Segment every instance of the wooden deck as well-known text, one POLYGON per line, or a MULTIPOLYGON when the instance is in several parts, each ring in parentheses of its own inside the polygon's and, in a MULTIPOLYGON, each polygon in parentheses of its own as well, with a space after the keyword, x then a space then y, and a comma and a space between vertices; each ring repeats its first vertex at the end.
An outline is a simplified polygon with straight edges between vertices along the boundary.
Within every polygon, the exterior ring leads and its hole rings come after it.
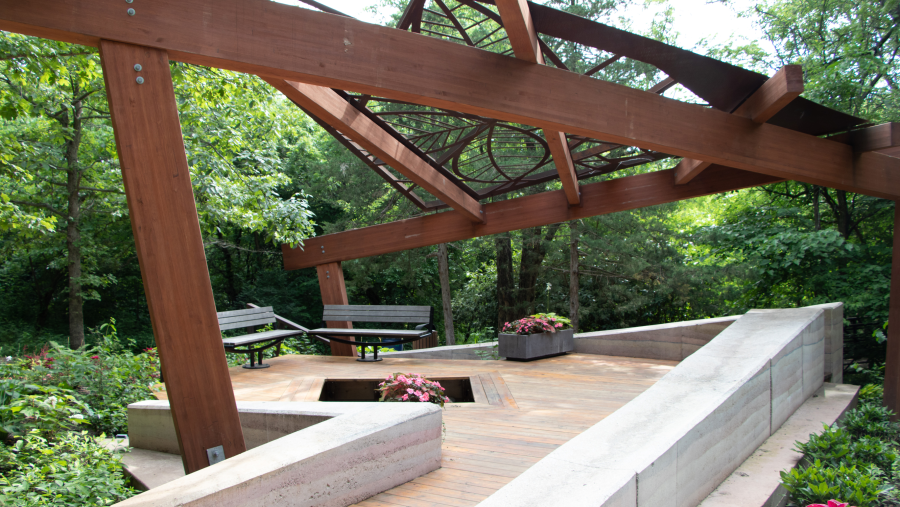
POLYGON ((446 404, 443 416, 447 430, 442 450, 442 468, 355 505, 368 507, 405 506, 462 507, 476 505, 557 447, 599 421, 641 393, 675 366, 678 362, 575 354, 530 362, 388 359, 378 363, 360 363, 349 357, 313 356, 285 356, 268 360, 271 369, 249 370, 238 367, 230 369, 236 399, 243 401, 316 401, 325 378, 382 378, 393 372, 420 373, 430 377, 467 376, 472 382, 476 403, 446 404))

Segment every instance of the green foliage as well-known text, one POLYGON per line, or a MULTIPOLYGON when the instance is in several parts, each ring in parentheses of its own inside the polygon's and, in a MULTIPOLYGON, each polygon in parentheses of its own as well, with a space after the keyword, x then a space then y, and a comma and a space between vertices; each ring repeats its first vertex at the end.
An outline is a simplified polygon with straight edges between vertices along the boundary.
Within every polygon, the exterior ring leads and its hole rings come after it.
POLYGON ((30 433, 52 440, 56 438, 59 433, 71 430, 81 424, 90 424, 86 417, 91 413, 91 409, 73 396, 70 391, 50 386, 38 386, 11 379, 3 379, 0 384, 0 439, 8 441, 21 438, 30 433))
POLYGON ((877 479, 867 475, 853 466, 827 467, 817 460, 807 468, 795 469, 781 473, 782 484, 789 491, 793 505, 804 506, 815 503, 825 504, 829 500, 834 499, 849 503, 856 507, 869 507, 875 505, 881 490, 881 482, 877 479))
POLYGON ((881 399, 874 402, 861 402, 857 408, 847 413, 842 425, 854 438, 873 437, 889 441, 895 441, 900 435, 900 427, 897 423, 891 422, 892 411, 881 404, 881 399))
POLYGON ((57 440, 46 439, 35 430, 11 446, 0 446, 0 505, 22 507, 55 505, 106 506, 123 500, 138 493, 127 485, 119 456, 105 448, 85 432, 62 433, 57 440))
POLYGON ((881 403, 883 399, 884 390, 882 385, 874 384, 866 384, 859 390, 859 401, 862 403, 881 403))

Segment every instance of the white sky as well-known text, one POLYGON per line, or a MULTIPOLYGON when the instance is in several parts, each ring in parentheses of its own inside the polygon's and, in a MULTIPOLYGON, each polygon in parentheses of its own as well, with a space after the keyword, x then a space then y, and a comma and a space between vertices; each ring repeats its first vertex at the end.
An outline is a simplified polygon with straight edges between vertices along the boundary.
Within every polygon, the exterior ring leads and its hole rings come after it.
MULTIPOLYGON (((668 2, 635 0, 635 4, 621 14, 632 20, 634 31, 643 31, 648 29, 655 15, 663 11, 668 4, 674 7, 674 29, 679 35, 676 44, 687 49, 692 49, 705 37, 711 44, 723 44, 732 35, 752 40, 759 38, 759 32, 748 18, 739 18, 734 10, 744 10, 752 4, 749 0, 731 0, 731 8, 717 2, 708 3, 707 0, 668 0, 668 2)), ((322 3, 363 21, 378 23, 385 21, 365 10, 369 6, 378 4, 378 0, 318 0, 322 3)), ((290 4, 297 4, 296 0, 275 0, 290 4)))

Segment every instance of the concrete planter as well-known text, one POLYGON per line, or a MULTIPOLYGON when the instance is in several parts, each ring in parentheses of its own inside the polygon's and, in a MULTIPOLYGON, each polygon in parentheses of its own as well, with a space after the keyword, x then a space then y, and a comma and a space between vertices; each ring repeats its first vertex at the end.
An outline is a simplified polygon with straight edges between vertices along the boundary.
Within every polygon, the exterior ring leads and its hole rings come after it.
POLYGON ((574 350, 574 330, 570 329, 551 333, 542 333, 526 335, 508 334, 499 334, 499 355, 508 359, 519 360, 529 360, 562 354, 574 350))

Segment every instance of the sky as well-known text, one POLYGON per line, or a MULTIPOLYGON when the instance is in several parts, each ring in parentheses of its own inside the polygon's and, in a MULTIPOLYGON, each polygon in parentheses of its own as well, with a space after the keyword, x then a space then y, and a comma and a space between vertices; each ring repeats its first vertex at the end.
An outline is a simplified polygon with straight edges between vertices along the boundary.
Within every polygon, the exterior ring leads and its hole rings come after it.
MULTIPOLYGON (((732 7, 728 7, 718 2, 703 0, 667 0, 674 7, 674 30, 679 33, 677 44, 683 48, 692 49, 704 38, 714 44, 724 43, 733 35, 751 40, 757 40, 760 34, 749 18, 738 18, 735 10, 746 10, 753 2, 746 0, 731 0, 732 7)), ((370 6, 378 3, 377 0, 318 0, 323 4, 361 20, 373 23, 381 23, 385 21, 365 10, 370 6)), ((663 11, 667 4, 657 1, 644 3, 638 0, 622 14, 632 20, 635 31, 647 30, 655 15, 663 11)), ((297 4, 296 0, 276 0, 284 3, 297 4)))

